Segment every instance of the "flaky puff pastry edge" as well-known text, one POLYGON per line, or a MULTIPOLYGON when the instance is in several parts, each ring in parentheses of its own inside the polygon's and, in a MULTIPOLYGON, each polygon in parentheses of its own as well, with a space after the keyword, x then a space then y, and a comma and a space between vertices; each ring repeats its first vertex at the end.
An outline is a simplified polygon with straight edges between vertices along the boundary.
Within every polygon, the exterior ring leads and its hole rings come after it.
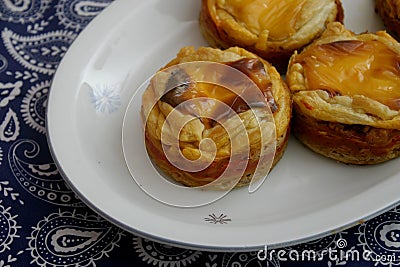
MULTIPOLYGON (((176 181, 188 186, 202 186, 206 182, 210 182, 214 180, 206 177, 199 178, 187 172, 177 170, 176 168, 171 167, 165 159, 157 158, 157 154, 161 151, 160 142, 160 128, 165 120, 165 114, 169 112, 172 108, 169 104, 162 102, 157 104, 153 110, 149 113, 148 121, 146 124, 146 145, 150 156, 160 168, 176 181)), ((273 160, 273 166, 280 160, 283 155, 288 141, 290 127, 291 107, 291 102, 290 93, 286 84, 273 66, 264 60, 260 59, 264 65, 266 71, 272 83, 272 91, 275 101, 278 106, 278 110, 273 114, 276 132, 276 149, 275 156, 273 160)), ((168 63, 162 70, 181 63, 197 61, 226 62, 230 62, 245 58, 259 58, 254 54, 238 47, 234 47, 224 50, 206 47, 201 47, 196 50, 194 47, 189 46, 181 49, 175 58, 168 63)), ((193 120, 183 128, 180 136, 187 138, 187 142, 198 140, 204 128, 199 120, 193 120), (193 129, 195 133, 193 136, 193 129)), ((252 170, 246 171, 236 187, 247 185, 250 181, 252 170)), ((251 126, 252 117, 249 110, 238 115, 251 126)), ((199 155, 190 149, 185 152, 185 147, 182 151, 185 156, 195 158, 199 155)), ((211 134, 214 130, 218 133, 218 129, 209 129, 207 132, 211 134)), ((253 156, 257 161, 257 155, 250 155, 250 162, 253 156)), ((250 128, 249 137, 253 134, 250 128)), ((142 104, 146 107, 146 102, 142 104)), ((217 161, 215 166, 219 166, 217 161)), ((225 189, 221 187, 216 189, 225 189)), ((146 101, 144 97, 143 101, 146 101)))
MULTIPOLYGON (((400 111, 394 110, 383 104, 371 98, 361 95, 348 96, 344 95, 336 96, 330 96, 327 91, 319 90, 308 91, 307 88, 303 66, 299 63, 294 63, 297 53, 295 53, 291 58, 286 76, 286 80, 293 96, 293 101, 296 105, 298 112, 322 121, 337 122, 347 124, 358 124, 387 129, 400 129, 400 111)), ((359 40, 363 41, 374 40, 381 42, 400 55, 400 44, 392 37, 384 31, 379 31, 375 33, 366 33, 358 35, 347 29, 340 23, 335 22, 328 25, 328 27, 321 37, 305 49, 313 49, 313 46, 340 41, 351 40, 359 40)))
POLYGON ((293 52, 302 48, 320 36, 325 29, 327 24, 334 21, 343 22, 344 16, 344 11, 340 0, 307 1, 304 9, 306 10, 298 23, 298 28, 296 33, 285 39, 281 40, 270 40, 268 30, 262 32, 258 35, 250 31, 246 26, 236 21, 234 17, 223 9, 218 7, 218 2, 225 2, 218 0, 202 0, 199 22, 202 34, 211 46, 225 49, 234 46, 242 47, 250 51, 267 60, 273 64, 281 71, 285 70, 289 59, 293 52))
MULTIPOLYGON (((291 59, 286 78, 293 97, 293 107, 292 132, 305 146, 317 153, 343 163, 361 165, 369 165, 384 162, 400 156, 400 120, 399 111, 390 109, 389 107, 363 95, 348 96, 344 95, 333 96, 322 90, 307 91, 302 65, 293 63, 297 55, 296 52, 291 59)), ((345 40, 377 40, 385 44, 396 52, 400 53, 399 44, 389 35, 385 32, 381 31, 374 34, 369 33, 357 35, 346 29, 341 23, 332 23, 320 38, 305 49, 312 49, 313 45, 316 45, 345 40)))

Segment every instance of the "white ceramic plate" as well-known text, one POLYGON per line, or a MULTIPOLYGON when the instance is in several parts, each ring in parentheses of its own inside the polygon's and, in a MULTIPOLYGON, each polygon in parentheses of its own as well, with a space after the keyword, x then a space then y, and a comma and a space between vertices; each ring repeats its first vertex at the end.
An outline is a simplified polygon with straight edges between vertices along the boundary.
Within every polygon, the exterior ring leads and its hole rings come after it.
MULTIPOLYGON (((49 98, 47 121, 49 141, 54 158, 68 183, 88 205, 117 225, 136 234, 162 242, 206 250, 250 250, 262 248, 266 245, 274 247, 296 244, 342 230, 392 207, 399 201, 400 165, 397 159, 381 165, 360 167, 343 165, 310 152, 292 138, 284 157, 274 169, 260 189, 251 195, 244 188, 232 191, 225 197, 209 205, 196 208, 177 208, 160 203, 143 192, 131 177, 124 160, 121 142, 123 116, 134 91, 161 66, 170 60, 183 45, 206 45, 199 32, 197 22, 200 0, 117 0, 97 17, 78 37, 66 54, 56 73, 49 98)), ((379 19, 373 12, 373 0, 343 0, 347 27, 357 32, 368 30, 373 31, 384 29, 379 19)), ((131 138, 142 138, 139 124, 134 132, 131 138)), ((142 170, 150 176, 154 169, 142 170)), ((143 153, 138 157, 147 157, 143 153)))

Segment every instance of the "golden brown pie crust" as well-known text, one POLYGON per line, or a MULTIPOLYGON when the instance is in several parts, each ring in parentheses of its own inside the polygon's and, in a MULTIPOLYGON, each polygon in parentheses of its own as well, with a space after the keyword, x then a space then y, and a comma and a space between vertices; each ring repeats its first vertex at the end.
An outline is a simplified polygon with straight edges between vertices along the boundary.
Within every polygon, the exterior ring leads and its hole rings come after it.
POLYGON ((357 35, 346 29, 339 23, 332 23, 320 38, 301 52, 292 56, 287 73, 287 82, 293 97, 293 112, 292 131, 299 140, 313 151, 341 162, 360 165, 380 163, 400 156, 400 86, 399 74, 400 70, 400 44, 385 32, 369 33, 357 35), (324 62, 313 61, 321 56, 320 51, 334 51, 324 57, 328 58, 348 54, 339 62, 357 62, 353 65, 343 66, 329 65, 330 71, 321 72, 324 62), (314 71, 320 77, 328 77, 324 80, 334 82, 324 84, 324 82, 312 80, 314 71), (369 46, 380 51, 374 54, 369 50, 369 46), (343 73, 348 73, 349 77, 343 77, 343 73), (307 63, 313 62, 313 68, 307 63), (361 59, 366 59, 364 63, 361 59))
POLYGON ((340 0, 253 0, 249 1, 219 0, 202 0, 199 22, 202 33, 211 46, 225 49, 234 46, 242 47, 249 51, 251 51, 267 60, 280 70, 286 70, 288 60, 295 50, 299 50, 320 36, 325 29, 327 24, 333 21, 343 22, 344 11, 340 0), (297 2, 299 6, 291 6, 297 2))
MULTIPOLYGON (((202 186, 213 181, 221 175, 229 161, 230 156, 230 152, 226 152, 226 147, 221 140, 230 144, 230 141, 226 141, 226 134, 218 126, 206 127, 204 121, 200 120, 194 120, 188 127, 184 127, 179 138, 183 155, 190 159, 195 159, 198 154, 198 143, 201 138, 210 137, 215 141, 218 149, 216 157, 209 167, 198 172, 187 172, 173 166, 168 160, 163 152, 160 134, 160 126, 164 123, 166 115, 173 109, 171 99, 167 99, 165 103, 162 97, 151 111, 145 124, 145 142, 148 154, 156 165, 175 181, 191 187, 202 186)), ((291 112, 291 102, 290 93, 285 83, 282 79, 280 75, 272 65, 255 55, 241 48, 235 47, 225 50, 205 47, 201 47, 196 50, 194 47, 184 47, 179 52, 175 58, 168 63, 163 69, 182 63, 198 61, 207 61, 223 63, 239 61, 243 59, 248 60, 258 60, 262 65, 270 82, 272 95, 276 107, 273 111, 273 119, 276 129, 276 150, 272 165, 275 165, 282 157, 288 141, 291 112)), ((247 167, 242 177, 236 187, 247 185, 251 180, 259 159, 259 149, 260 143, 258 140, 260 136, 260 131, 252 128, 252 120, 255 118, 249 110, 239 113, 239 115, 246 126, 246 129, 249 135, 250 149, 250 153, 247 167)), ((142 116, 148 108, 148 96, 144 95, 142 99, 142 116)), ((217 189, 226 189, 222 185, 217 189)))
POLYGON ((399 39, 400 35, 400 2, 396 0, 375 0, 375 10, 377 13, 382 19, 389 32, 394 33, 399 39))

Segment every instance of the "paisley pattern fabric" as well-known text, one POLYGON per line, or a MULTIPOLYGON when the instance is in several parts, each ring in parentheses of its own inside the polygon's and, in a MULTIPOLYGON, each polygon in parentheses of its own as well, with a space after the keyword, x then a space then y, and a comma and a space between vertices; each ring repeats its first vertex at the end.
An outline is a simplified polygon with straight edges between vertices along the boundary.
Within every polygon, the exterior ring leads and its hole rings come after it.
MULTIPOLYGON (((124 231, 98 215, 83 203, 63 179, 52 158, 47 144, 45 115, 52 79, 58 65, 76 36, 113 0, 0 0, 0 230, 0 267, 30 266, 51 267, 108 266, 207 267, 300 266, 400 266, 400 209, 396 208, 344 231, 308 242, 284 248, 270 248, 266 246, 264 250, 245 252, 208 252, 165 244, 143 238, 124 231)), ((90 103, 96 111, 108 115, 119 110, 122 101, 111 87, 90 85, 89 95, 90 103)), ((230 227, 231 218, 224 214, 211 214, 203 220, 224 227, 230 227)), ((282 229, 282 231, 296 231, 296 229, 282 229)))
MULTIPOLYGON (((64 181, 60 175, 54 163, 52 162, 41 163, 41 164, 36 163, 37 158, 41 156, 41 148, 37 142, 27 139, 21 139, 11 145, 8 157, 9 165, 14 176, 21 188, 23 188, 33 196, 40 199, 57 205, 74 206, 82 206, 82 203, 75 194, 64 181)), ((43 157, 49 157, 49 151, 43 157)))
POLYGON ((8 52, 12 57, 16 61, 29 70, 45 74, 54 74, 56 67, 65 53, 69 44, 75 39, 76 35, 72 32, 57 30, 33 36, 22 36, 5 27, 1 34, 2 40, 8 52))
POLYGON ((51 0, 43 0, 39 1, 35 0, 4 0, 0 2, 0 20, 4 21, 13 22, 21 24, 31 23, 39 20, 44 18, 44 13, 50 6, 51 0))
POLYGON ((123 234, 121 230, 98 216, 85 214, 79 214, 75 209, 72 213, 68 212, 57 213, 51 214, 43 219, 34 227, 29 240, 29 249, 34 262, 41 266, 91 266, 94 261, 98 261, 109 252, 113 250, 120 240, 123 234))
POLYGON ((22 116, 26 124, 27 124, 32 128, 36 130, 41 133, 45 133, 45 115, 47 103, 47 97, 49 92, 50 86, 50 81, 44 81, 34 85, 29 89, 27 94, 22 101, 21 110, 22 116))
POLYGON ((82 29, 98 14, 106 7, 111 3, 111 0, 96 0, 98 1, 88 0, 84 1, 80 0, 60 0, 56 7, 56 15, 58 19, 63 26, 68 29, 72 29, 76 31, 80 31, 82 29))

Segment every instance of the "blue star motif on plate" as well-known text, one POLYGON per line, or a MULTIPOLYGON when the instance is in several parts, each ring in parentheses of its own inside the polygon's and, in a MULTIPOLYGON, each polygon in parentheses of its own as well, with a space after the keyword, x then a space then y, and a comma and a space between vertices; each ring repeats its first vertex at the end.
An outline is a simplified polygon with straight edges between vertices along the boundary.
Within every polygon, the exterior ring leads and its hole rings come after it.
POLYGON ((94 106, 96 110, 102 113, 106 113, 107 112, 110 114, 118 110, 121 105, 121 100, 119 95, 115 89, 114 87, 107 85, 103 85, 101 86, 96 86, 91 88, 90 92, 90 96, 91 102, 94 106))

